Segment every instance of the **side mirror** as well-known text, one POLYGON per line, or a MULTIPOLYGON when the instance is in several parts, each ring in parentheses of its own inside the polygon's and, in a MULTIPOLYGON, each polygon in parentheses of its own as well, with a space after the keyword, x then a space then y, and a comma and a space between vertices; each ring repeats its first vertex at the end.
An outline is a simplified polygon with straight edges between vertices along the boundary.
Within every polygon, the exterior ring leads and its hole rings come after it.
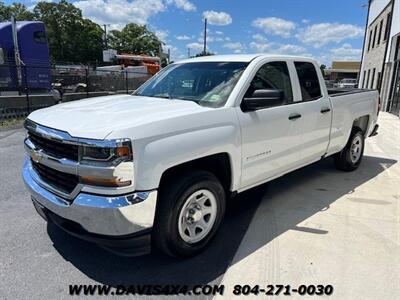
POLYGON ((282 105, 284 101, 283 102, 282 92, 278 90, 270 89, 263 89, 259 90, 255 90, 250 97, 245 97, 241 103, 241 107, 243 111, 253 111, 265 108, 277 106, 282 105))

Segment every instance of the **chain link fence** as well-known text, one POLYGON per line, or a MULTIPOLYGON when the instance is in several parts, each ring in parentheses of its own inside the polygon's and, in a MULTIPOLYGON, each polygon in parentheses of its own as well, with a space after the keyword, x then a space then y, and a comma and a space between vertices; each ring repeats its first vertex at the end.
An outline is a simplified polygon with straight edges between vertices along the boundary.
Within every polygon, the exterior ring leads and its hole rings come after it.
POLYGON ((130 94, 153 75, 147 72, 147 68, 142 66, 122 68, 121 66, 98 67, 98 68, 79 65, 58 65, 52 67, 42 66, 28 66, 4 65, 0 65, 0 121, 17 118, 22 118, 26 116, 34 110, 50 106, 58 103, 78 100, 86 98, 116 94, 130 94))

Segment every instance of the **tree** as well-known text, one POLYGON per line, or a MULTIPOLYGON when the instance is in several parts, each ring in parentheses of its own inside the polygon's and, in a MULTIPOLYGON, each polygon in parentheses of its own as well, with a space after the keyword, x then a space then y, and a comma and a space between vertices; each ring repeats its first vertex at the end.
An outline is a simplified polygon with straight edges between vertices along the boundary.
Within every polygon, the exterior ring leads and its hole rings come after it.
POLYGON ((103 39, 103 31, 101 27, 97 24, 87 19, 83 19, 83 26, 82 30, 78 36, 79 54, 78 60, 74 61, 85 62, 102 61, 103 39))
POLYGON ((14 3, 8 6, 6 6, 1 0, 0 3, 0 22, 4 21, 8 21, 12 18, 10 17, 13 16, 18 20, 34 20, 35 17, 33 13, 27 9, 27 8, 24 4, 18 3, 14 3))
POLYGON ((44 22, 45 24, 48 37, 50 51, 53 61, 62 61, 86 63, 92 61, 100 60, 102 57, 102 39, 103 31, 99 25, 87 19, 83 19, 81 10, 64 0, 57 3, 45 2, 40 2, 35 6, 34 11, 36 19, 44 22))
MULTIPOLYGON (((88 19, 83 18, 81 10, 65 0, 57 2, 48 2, 42 1, 37 3, 32 12, 27 9, 25 5, 16 3, 7 6, 0 0, 0 20, 9 20, 13 14, 17 20, 36 20, 44 22, 46 29, 51 57, 54 62, 74 62, 87 63, 102 60, 103 38, 103 30, 99 25, 88 19)), ((158 55, 161 43, 155 34, 147 29, 146 26, 142 26, 130 23, 126 25, 121 31, 116 30, 112 30, 109 37, 111 47, 115 49, 119 52, 128 52, 140 54, 154 55, 158 55)))
POLYGON ((320 67, 322 74, 325 75, 325 71, 327 67, 325 66, 327 65, 321 64, 320 67))
POLYGON ((149 31, 145 25, 138 25, 133 23, 129 23, 121 31, 117 30, 111 30, 108 38, 111 48, 116 50, 120 53, 128 53, 141 54, 152 55, 154 56, 159 54, 159 50, 161 45, 161 41, 158 38, 153 32, 149 31))
POLYGON ((208 51, 204 52, 203 50, 203 52, 196 54, 195 57, 210 56, 214 55, 214 53, 208 51))

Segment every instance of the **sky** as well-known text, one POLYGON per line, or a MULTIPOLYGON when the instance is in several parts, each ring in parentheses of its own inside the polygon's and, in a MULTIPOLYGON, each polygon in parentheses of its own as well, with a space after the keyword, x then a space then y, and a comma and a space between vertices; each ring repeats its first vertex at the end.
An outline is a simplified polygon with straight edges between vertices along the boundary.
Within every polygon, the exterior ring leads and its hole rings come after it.
MULTIPOLYGON (((207 50, 216 54, 247 53, 270 53, 311 56, 327 66, 331 65, 332 60, 359 60, 361 56, 367 12, 367 0, 213 0, 81 0, 72 2, 78 7, 82 9, 83 15, 99 24, 110 24, 111 29, 116 28, 121 29, 125 24, 130 22, 147 25, 165 44, 164 49, 171 49, 171 59, 175 61, 188 57, 188 47, 192 56, 203 50, 203 20, 207 16, 208 24, 208 45, 207 50)), ((29 8, 38 0, 22 0, 29 8)))

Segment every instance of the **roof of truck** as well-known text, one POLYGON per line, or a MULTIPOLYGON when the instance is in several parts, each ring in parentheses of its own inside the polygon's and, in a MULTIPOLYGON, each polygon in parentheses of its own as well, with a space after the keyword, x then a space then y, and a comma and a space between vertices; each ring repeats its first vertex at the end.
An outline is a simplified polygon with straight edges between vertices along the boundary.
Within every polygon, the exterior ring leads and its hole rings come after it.
POLYGON ((258 57, 269 58, 273 59, 274 58, 286 59, 293 58, 300 58, 305 60, 305 59, 309 60, 311 58, 296 56, 283 55, 269 54, 234 54, 230 55, 215 55, 205 56, 188 59, 178 61, 177 63, 198 62, 249 62, 258 57))
MULTIPOLYGON (((43 22, 39 21, 17 21, 16 23, 17 29, 23 28, 24 27, 28 25, 28 26, 34 24, 44 24, 43 22)), ((11 22, 7 21, 5 22, 0 22, 0 29, 5 28, 11 26, 11 22)))

